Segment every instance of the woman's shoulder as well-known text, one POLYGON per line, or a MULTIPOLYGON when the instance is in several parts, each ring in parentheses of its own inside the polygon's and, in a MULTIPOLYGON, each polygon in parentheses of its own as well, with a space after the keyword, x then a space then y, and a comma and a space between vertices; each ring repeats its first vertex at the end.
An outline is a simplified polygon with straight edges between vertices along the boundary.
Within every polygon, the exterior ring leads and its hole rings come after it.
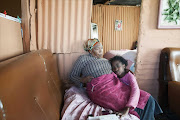
POLYGON ((109 61, 109 60, 105 58, 101 58, 101 60, 109 61))
POLYGON ((84 54, 79 56, 80 59, 85 58, 91 56, 88 54, 84 54))
POLYGON ((78 59, 78 61, 85 61, 89 59, 90 59, 90 55, 88 54, 83 54, 85 55, 80 55, 78 59))

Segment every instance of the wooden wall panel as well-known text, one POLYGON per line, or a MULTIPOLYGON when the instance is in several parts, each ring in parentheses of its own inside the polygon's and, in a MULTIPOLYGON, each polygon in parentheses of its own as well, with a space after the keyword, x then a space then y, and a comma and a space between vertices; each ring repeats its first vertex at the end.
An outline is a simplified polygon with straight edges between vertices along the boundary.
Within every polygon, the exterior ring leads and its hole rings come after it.
POLYGON ((17 22, 1 17, 0 18, 0 61, 11 58, 12 57, 19 55, 23 53, 23 47, 21 31, 21 26, 19 22, 17 22))
POLYGON ((129 49, 131 49, 132 48, 133 42, 137 41, 138 37, 139 25, 140 7, 136 6, 124 6, 106 5, 97 5, 93 6, 92 18, 92 22, 98 24, 99 36, 100 41, 102 41, 104 49, 104 53, 110 50, 129 49), (116 31, 115 28, 115 20, 122 20, 122 31, 116 31))

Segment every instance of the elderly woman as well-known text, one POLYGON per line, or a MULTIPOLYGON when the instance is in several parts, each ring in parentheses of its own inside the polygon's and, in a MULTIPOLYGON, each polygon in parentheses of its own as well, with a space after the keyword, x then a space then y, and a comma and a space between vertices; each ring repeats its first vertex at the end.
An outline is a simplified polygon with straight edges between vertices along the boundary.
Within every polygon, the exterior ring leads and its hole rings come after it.
MULTIPOLYGON (((139 108, 144 109, 145 106, 150 96, 151 95, 144 91, 140 91, 137 82, 134 76, 132 74, 131 76, 132 80, 127 83, 132 85, 130 86, 128 85, 124 82, 120 81, 117 75, 112 70, 112 68, 110 62, 106 59, 102 58, 103 52, 102 44, 96 39, 86 41, 85 48, 85 50, 89 52, 89 54, 80 56, 76 62, 74 66, 70 75, 70 80, 72 80, 76 85, 80 87, 84 84, 86 84, 86 90, 88 95, 92 102, 93 102, 103 107, 121 113, 118 115, 126 115, 130 113, 140 118, 143 118, 142 114, 137 114, 140 113, 136 108, 139 108)), ((122 71, 125 70, 125 67, 121 67, 122 71)), ((151 103, 147 104, 151 106, 151 103)), ((150 116, 153 118, 154 116, 155 115, 150 116)))
POLYGON ((101 43, 100 43, 98 39, 90 39, 85 43, 84 47, 85 51, 88 51, 89 53, 90 54, 82 55, 80 56, 76 62, 73 68, 71 73, 70 74, 70 80, 74 82, 77 86, 81 87, 86 83, 91 81, 91 79, 96 78, 105 74, 110 74, 112 73, 111 66, 108 60, 103 58, 102 59, 103 53, 103 47, 101 43))

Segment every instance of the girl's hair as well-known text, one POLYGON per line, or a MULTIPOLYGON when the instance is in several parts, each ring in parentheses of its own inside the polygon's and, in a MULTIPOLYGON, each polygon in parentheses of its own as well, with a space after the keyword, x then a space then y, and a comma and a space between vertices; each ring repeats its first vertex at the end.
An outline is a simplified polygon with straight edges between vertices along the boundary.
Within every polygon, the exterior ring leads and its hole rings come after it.
POLYGON ((115 56, 109 60, 112 66, 112 62, 117 61, 122 62, 120 63, 125 64, 126 68, 128 64, 127 60, 120 56, 115 56))

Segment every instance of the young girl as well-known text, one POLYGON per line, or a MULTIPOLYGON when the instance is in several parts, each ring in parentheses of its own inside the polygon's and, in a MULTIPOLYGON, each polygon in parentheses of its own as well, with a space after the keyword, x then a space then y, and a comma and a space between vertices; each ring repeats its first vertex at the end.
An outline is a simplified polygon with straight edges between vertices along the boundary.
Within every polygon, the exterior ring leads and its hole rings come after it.
POLYGON ((127 63, 127 62, 124 58, 119 56, 115 56, 110 60, 111 66, 112 64, 112 69, 114 73, 110 74, 103 75, 97 78, 92 79, 91 83, 87 83, 87 91, 88 95, 93 102, 103 107, 111 109, 119 112, 119 115, 125 115, 129 113, 133 114, 140 118, 142 120, 154 120, 154 115, 162 113, 162 111, 160 107, 154 98, 148 93, 144 91, 139 89, 137 82, 134 75, 128 70, 126 69, 127 63))
MULTIPOLYGON (((162 111, 159 105, 153 97, 148 93, 142 90, 140 90, 140 98, 138 98, 135 96, 134 95, 134 99, 140 100, 139 101, 135 110, 139 115, 142 120, 153 120, 155 114, 156 115, 162 113, 162 111), (140 105, 142 99, 144 94, 148 95, 148 94, 150 95, 148 100, 147 103, 141 106, 140 105)), ((137 84, 137 82, 134 75, 128 70, 127 69, 126 70, 127 62, 123 57, 119 56, 116 56, 114 57, 110 60, 110 64, 111 62, 113 72, 118 76, 119 80, 131 87, 131 92, 133 89, 137 89, 139 88, 135 88, 132 86, 136 86, 132 84, 137 84)))

